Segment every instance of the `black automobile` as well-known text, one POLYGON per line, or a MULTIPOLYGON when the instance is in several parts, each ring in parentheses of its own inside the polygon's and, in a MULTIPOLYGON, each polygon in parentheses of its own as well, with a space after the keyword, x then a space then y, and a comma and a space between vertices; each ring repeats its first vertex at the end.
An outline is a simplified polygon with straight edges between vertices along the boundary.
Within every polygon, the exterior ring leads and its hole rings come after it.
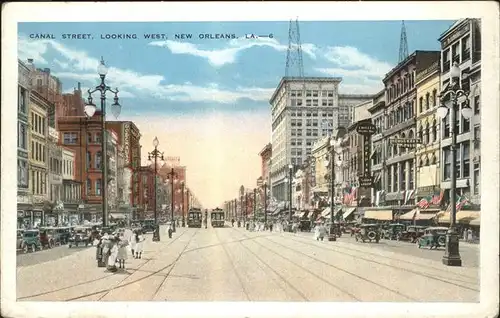
POLYGON ((75 228, 70 237, 68 241, 68 247, 70 248, 73 246, 86 245, 84 246, 92 245, 91 227, 75 227, 75 228))
POLYGON ((144 220, 142 224, 142 232, 144 233, 153 232, 155 231, 155 227, 154 220, 150 219, 152 220, 146 219, 148 220, 144 220))

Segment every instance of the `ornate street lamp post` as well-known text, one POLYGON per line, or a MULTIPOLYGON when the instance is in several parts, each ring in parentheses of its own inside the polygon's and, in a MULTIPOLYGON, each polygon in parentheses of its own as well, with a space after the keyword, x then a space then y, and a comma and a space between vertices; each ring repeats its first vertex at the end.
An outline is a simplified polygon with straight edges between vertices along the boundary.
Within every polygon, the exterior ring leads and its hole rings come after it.
POLYGON ((106 92, 110 92, 114 94, 114 102, 111 106, 111 113, 117 118, 121 112, 121 105, 119 104, 118 91, 118 87, 114 90, 105 84, 105 78, 108 70, 102 57, 97 70, 101 80, 101 83, 92 90, 88 89, 88 100, 85 106, 84 111, 88 118, 91 118, 95 113, 96 109, 96 105, 93 103, 92 94, 98 91, 100 92, 101 110, 101 118, 102 122, 101 131, 101 155, 102 177, 101 193, 102 197, 102 226, 105 227, 108 225, 108 202, 106 193, 107 191, 108 178, 107 163, 107 144, 106 123, 105 119, 106 113, 106 92))
POLYGON ((256 206, 257 208, 257 190, 258 189, 254 188, 253 193, 253 221, 255 225, 257 211, 256 206))
POLYGON ((292 225, 292 192, 293 172, 293 165, 290 164, 288 167, 289 171, 289 175, 286 179, 285 177, 285 183, 288 183, 288 192, 289 210, 289 230, 291 233, 292 225))
MULTIPOLYGON (((163 152, 161 152, 157 149, 159 144, 159 140, 156 136, 153 141, 154 150, 152 152, 148 152, 148 165, 154 164, 154 217, 155 227, 158 227, 157 206, 157 185, 158 165, 158 159, 160 159, 160 168, 164 165, 164 161, 163 152)), ((158 241, 160 240, 158 235, 158 241)))
POLYGON ((335 167, 341 165, 340 158, 335 162, 335 154, 339 155, 342 151, 341 146, 340 148, 341 141, 340 139, 334 140, 332 136, 330 136, 329 143, 329 157, 324 163, 326 167, 330 167, 330 188, 331 186, 330 193, 330 222, 331 220, 329 231, 329 236, 328 241, 336 241, 336 236, 334 223, 335 199, 335 167))
POLYGON ((172 232, 175 233, 176 231, 176 229, 174 219, 175 196, 175 194, 174 183, 177 183, 177 177, 178 177, 174 170, 174 168, 171 168, 171 170, 167 175, 171 183, 171 216, 172 228, 172 232))
POLYGON ((451 163, 450 171, 451 175, 450 200, 451 207, 450 220, 450 225, 446 235, 446 244, 445 253, 442 259, 443 264, 450 266, 461 266, 462 263, 459 251, 459 236, 456 227, 456 171, 455 173, 457 136, 458 131, 455 131, 456 113, 459 109, 458 99, 465 96, 465 105, 460 112, 465 119, 469 119, 473 116, 473 112, 469 105, 468 92, 462 89, 460 81, 461 71, 456 61, 450 71, 451 82, 441 92, 439 96, 441 105, 437 110, 438 116, 445 120, 448 115, 450 124, 451 144, 450 148, 451 154, 451 163), (445 98, 449 95, 451 103, 447 107, 445 104, 445 98))
POLYGON ((264 197, 264 219, 265 225, 267 222, 267 182, 265 179, 263 183, 264 197))

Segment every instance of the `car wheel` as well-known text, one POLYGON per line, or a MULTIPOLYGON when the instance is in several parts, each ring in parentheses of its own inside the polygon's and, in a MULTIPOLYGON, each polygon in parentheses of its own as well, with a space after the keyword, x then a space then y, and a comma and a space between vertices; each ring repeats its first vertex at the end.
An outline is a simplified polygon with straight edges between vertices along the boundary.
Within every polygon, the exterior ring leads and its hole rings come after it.
POLYGON ((36 245, 34 244, 31 245, 31 250, 32 252, 36 252, 36 245))

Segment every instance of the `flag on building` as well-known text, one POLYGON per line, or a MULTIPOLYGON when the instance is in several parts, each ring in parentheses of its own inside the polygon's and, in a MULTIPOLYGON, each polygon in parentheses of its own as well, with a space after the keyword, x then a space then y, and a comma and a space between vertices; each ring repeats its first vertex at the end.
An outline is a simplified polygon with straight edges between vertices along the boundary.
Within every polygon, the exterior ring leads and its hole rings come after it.
POLYGON ((444 190, 442 188, 439 192, 435 192, 432 198, 431 204, 432 203, 434 205, 440 205, 441 202, 443 198, 444 194, 444 190))
POLYGON ((409 200, 413 198, 414 190, 409 190, 403 193, 404 195, 404 205, 406 205, 407 204, 409 200))
POLYGON ((417 204, 418 207, 422 209, 427 209, 430 205, 430 199, 432 198, 428 197, 425 197, 421 199, 417 204))
POLYGON ((470 203, 469 199, 465 196, 461 196, 457 201, 456 208, 457 212, 461 210, 462 208, 470 203))

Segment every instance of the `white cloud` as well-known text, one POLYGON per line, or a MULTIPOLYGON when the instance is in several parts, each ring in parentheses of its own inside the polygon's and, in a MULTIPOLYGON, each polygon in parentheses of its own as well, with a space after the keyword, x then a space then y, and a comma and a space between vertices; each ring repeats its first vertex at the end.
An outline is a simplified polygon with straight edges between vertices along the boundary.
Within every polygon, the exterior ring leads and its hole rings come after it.
MULTIPOLYGON (((235 63, 238 53, 253 47, 270 47, 278 51, 285 52, 288 48, 288 46, 280 44, 276 39, 268 38, 247 39, 243 38, 240 38, 229 41, 227 46, 219 49, 203 49, 198 45, 187 42, 181 42, 169 40, 161 41, 153 41, 148 44, 152 46, 164 47, 170 50, 174 54, 186 54, 201 57, 207 59, 212 66, 219 67, 228 64, 235 63)), ((316 58, 316 47, 312 44, 304 44, 302 47, 303 52, 307 54, 314 59, 316 58)))
POLYGON ((335 66, 333 67, 318 67, 314 69, 326 75, 342 77, 343 81, 341 85, 341 89, 342 93, 375 93, 379 91, 383 88, 382 79, 385 75, 393 67, 388 63, 377 59, 359 51, 356 47, 340 46, 338 47, 327 47, 324 53, 325 58, 335 66))
MULTIPOLYGON (((181 102, 202 102, 233 103, 243 98, 259 101, 268 101, 274 88, 242 87, 231 90, 222 88, 216 83, 210 83, 207 87, 195 85, 189 82, 180 85, 176 84, 164 84, 165 79, 164 75, 148 74, 143 74, 130 70, 110 67, 106 78, 109 86, 119 88, 121 97, 132 97, 140 95, 181 102)), ((64 57, 65 61, 56 59, 52 61, 63 69, 71 69, 77 72, 53 72, 54 75, 63 79, 70 79, 84 83, 89 87, 97 84, 99 80, 96 70, 99 60, 90 56, 85 52, 72 49, 52 40, 30 41, 22 36, 19 40, 19 56, 28 56, 33 57, 35 51, 42 52, 35 60, 35 64, 49 64, 43 57, 47 52, 49 47, 55 50, 64 57)))

